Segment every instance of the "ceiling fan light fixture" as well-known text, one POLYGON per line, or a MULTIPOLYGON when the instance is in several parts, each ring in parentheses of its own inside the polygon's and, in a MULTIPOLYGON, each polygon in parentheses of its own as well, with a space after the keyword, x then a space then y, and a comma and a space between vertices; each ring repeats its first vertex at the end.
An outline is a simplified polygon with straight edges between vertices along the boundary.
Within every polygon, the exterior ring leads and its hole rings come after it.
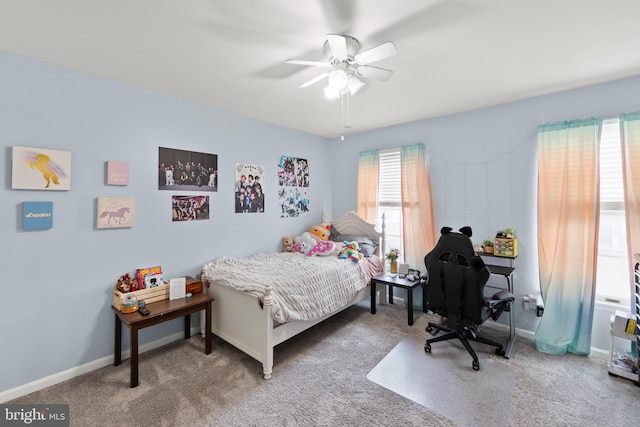
POLYGON ((364 87, 365 83, 363 82, 355 76, 351 75, 348 80, 348 85, 349 91, 352 96, 356 94, 364 87))
POLYGON ((330 83, 324 90, 325 95, 326 97, 332 99, 341 97, 340 96, 340 90, 336 90, 330 83))
POLYGON ((336 69, 329 74, 328 78, 329 84, 334 90, 338 92, 347 86, 349 77, 345 70, 341 69, 336 69))

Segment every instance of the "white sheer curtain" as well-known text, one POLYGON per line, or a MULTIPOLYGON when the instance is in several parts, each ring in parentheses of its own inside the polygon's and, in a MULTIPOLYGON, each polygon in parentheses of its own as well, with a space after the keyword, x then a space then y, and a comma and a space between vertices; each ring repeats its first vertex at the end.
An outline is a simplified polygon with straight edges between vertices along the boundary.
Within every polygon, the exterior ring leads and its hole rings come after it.
POLYGON ((634 262, 633 253, 640 253, 640 141, 640 112, 620 114, 621 139, 622 143, 623 175, 625 194, 625 213, 627 224, 627 242, 630 265, 630 290, 631 312, 635 312, 634 303, 635 299, 633 286, 634 278, 633 266, 634 262))
POLYGON ((586 120, 578 120, 542 125, 538 129, 538 243, 540 286, 545 303, 545 310, 535 334, 534 340, 537 349, 550 354, 564 354, 568 352, 583 355, 590 354, 591 333, 594 309, 599 217, 599 172, 598 164, 599 140, 602 120, 593 118, 586 120))
POLYGON ((358 175, 357 212, 361 218, 370 223, 376 224, 378 220, 378 198, 379 176, 379 150, 373 150, 371 151, 361 152, 359 156, 358 175))
POLYGON ((424 257, 435 245, 435 229, 430 181, 426 161, 425 148, 423 144, 416 144, 409 146, 401 147, 401 186, 403 233, 403 244, 405 249, 404 260, 412 267, 424 270, 424 257))

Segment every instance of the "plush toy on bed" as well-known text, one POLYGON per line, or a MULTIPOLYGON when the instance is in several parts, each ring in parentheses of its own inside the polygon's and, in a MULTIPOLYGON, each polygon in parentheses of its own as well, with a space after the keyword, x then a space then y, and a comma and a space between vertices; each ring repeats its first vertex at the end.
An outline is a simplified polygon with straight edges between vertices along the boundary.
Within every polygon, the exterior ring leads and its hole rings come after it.
POLYGON ((314 238, 317 242, 324 241, 328 241, 330 234, 330 224, 316 224, 309 229, 308 231, 313 239, 314 238))
POLYGON ((320 256, 326 256, 330 255, 334 252, 335 248, 335 242, 329 241, 321 241, 316 244, 307 254, 309 256, 319 255, 320 256))
MULTIPOLYGON (((294 246, 298 247, 299 248, 302 242, 306 242, 308 244, 309 248, 310 249, 314 247, 317 243, 317 241, 309 232, 305 232, 300 235, 301 236, 296 236, 294 239, 294 246)), ((300 252, 300 250, 297 251, 300 252)))
POLYGON ((306 254, 313 249, 315 245, 312 243, 307 242, 309 241, 302 241, 298 244, 299 246, 299 250, 297 251, 303 254, 306 254))
POLYGON ((339 254, 339 258, 344 259, 349 259, 356 263, 365 256, 359 252, 359 245, 357 241, 348 242, 350 241, 344 241, 344 247, 340 250, 339 254))
POLYGON ((283 252, 296 252, 296 250, 294 246, 294 242, 292 237, 290 236, 285 236, 282 241, 283 243, 283 252))
MULTIPOLYGON (((318 243, 328 241, 330 233, 330 225, 319 224, 311 227, 309 230, 294 238, 294 251, 295 251, 307 254, 315 248, 318 243)), ((328 251, 328 256, 335 247, 332 247, 330 251, 325 244, 322 248, 318 248, 312 255, 319 254, 326 254, 323 252, 328 251)))

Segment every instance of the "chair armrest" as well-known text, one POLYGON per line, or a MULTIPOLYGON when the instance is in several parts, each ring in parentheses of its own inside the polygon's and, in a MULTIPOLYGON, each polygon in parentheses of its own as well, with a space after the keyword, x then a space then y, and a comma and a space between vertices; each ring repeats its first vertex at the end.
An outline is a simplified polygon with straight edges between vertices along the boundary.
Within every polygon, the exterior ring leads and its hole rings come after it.
POLYGON ((491 310, 491 317, 494 321, 499 318, 503 311, 508 311, 511 309, 510 305, 515 299, 514 295, 506 290, 502 290, 493 295, 491 299, 486 298, 483 304, 491 310))
POLYGON ((504 301, 513 302, 515 299, 514 295, 510 292, 506 290, 502 290, 492 295, 492 300, 494 300, 499 301, 497 302, 504 301))

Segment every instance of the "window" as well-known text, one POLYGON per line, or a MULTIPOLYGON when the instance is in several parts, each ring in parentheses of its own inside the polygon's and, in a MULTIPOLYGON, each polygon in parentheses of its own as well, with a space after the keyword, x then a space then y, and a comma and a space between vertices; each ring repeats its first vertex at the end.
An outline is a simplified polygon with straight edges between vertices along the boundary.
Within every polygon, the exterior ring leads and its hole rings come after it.
POLYGON ((385 222, 385 235, 386 241, 385 246, 387 251, 393 248, 398 248, 401 253, 401 260, 404 253, 402 230, 402 213, 401 209, 402 205, 401 188, 401 162, 400 149, 389 150, 381 151, 379 155, 379 173, 378 208, 380 214, 384 214, 385 222))
POLYGON ((621 144, 619 119, 609 119, 604 121, 600 143, 600 212, 596 291, 598 299, 604 301, 628 304, 630 296, 629 288, 630 284, 626 231, 626 222, 624 206, 624 190, 622 172, 622 163, 621 144))

